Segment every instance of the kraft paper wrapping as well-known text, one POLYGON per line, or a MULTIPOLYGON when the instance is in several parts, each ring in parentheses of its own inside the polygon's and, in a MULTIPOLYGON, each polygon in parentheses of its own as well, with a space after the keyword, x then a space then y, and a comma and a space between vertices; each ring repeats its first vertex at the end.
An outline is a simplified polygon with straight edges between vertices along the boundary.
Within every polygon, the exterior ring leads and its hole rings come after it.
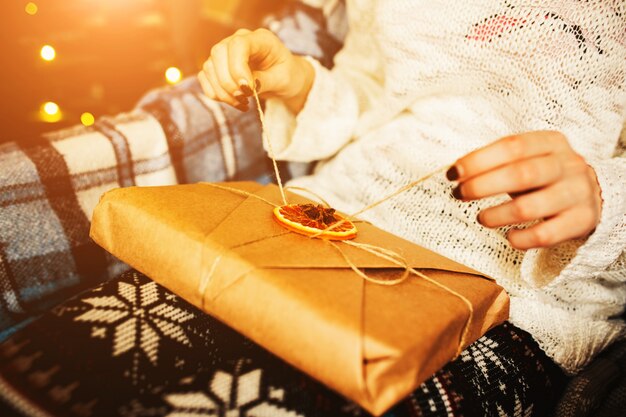
MULTIPOLYGON (((201 183, 192 185, 122 188, 105 193, 95 210, 91 230, 91 237, 109 252, 193 304, 219 319, 291 364, 358 403, 373 414, 379 415, 403 398, 455 356, 468 315, 468 307, 457 297, 415 276, 396 286, 382 286, 366 281, 349 268, 341 254, 328 242, 303 236, 284 229, 272 217, 272 206, 260 200, 201 183)), ((358 222, 357 242, 368 243, 398 252, 415 268, 466 297, 473 304, 474 314, 466 344, 473 342, 489 329, 508 318, 509 299, 502 288, 471 269, 363 222, 358 222)), ((339 242, 341 248, 354 264, 370 274, 399 274, 397 266, 377 256, 339 242)), ((277 187, 243 182, 222 184, 253 193, 278 204, 282 201, 277 187)), ((290 203, 311 202, 307 199, 290 194, 290 203)))

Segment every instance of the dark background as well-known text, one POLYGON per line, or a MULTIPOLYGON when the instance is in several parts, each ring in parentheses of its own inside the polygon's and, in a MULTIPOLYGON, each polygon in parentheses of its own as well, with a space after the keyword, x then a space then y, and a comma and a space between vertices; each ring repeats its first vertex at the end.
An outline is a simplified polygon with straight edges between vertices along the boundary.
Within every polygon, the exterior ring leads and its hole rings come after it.
POLYGON ((89 112, 97 117, 130 110, 141 96, 151 88, 166 85, 165 70, 172 66, 179 68, 185 76, 193 75, 199 70, 214 43, 241 27, 254 28, 261 26, 263 17, 289 0, 34 0, 38 10, 33 16, 25 11, 29 1, 15 0, 0 0, 0 141, 19 140, 79 123, 82 112, 89 112), (47 100, 59 104, 61 119, 55 122, 45 121, 40 109, 47 100), (56 49, 56 58, 48 63, 40 57, 41 48, 48 43, 56 49))

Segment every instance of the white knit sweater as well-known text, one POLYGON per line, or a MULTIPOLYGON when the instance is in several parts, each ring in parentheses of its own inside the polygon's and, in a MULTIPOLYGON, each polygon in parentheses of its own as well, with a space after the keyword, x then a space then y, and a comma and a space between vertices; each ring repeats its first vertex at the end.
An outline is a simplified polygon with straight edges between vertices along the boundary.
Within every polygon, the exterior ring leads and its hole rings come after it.
MULTIPOLYGON (((584 156, 597 173, 604 201, 601 222, 589 239, 572 241, 547 249, 516 251, 505 239, 506 228, 491 230, 475 222, 478 211, 508 197, 464 204, 450 197, 451 184, 441 175, 361 216, 376 225, 494 277, 511 295, 511 322, 531 333, 547 354, 569 372, 576 372, 603 348, 625 333, 622 322, 611 318, 620 314, 626 303, 626 151, 618 141, 626 116, 626 5, 622 0, 554 1, 510 0, 423 1, 411 0, 347 0, 348 35, 331 72, 315 63, 316 79, 303 110, 295 117, 277 100, 267 102, 268 132, 279 160, 319 161, 313 175, 293 180, 293 184, 314 190, 343 212, 352 212, 386 195, 414 179, 506 134, 553 128, 564 133, 575 150, 584 156)), ((329 8, 328 0, 309 1, 329 8)))

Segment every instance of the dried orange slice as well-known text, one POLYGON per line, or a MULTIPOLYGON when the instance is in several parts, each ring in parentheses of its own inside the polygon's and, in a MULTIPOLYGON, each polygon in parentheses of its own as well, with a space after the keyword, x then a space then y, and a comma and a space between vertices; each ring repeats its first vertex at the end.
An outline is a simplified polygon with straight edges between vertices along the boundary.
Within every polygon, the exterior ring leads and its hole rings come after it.
MULTIPOLYGON (((318 234, 319 232, 344 219, 341 215, 337 214, 334 209, 312 204, 288 204, 274 209, 274 218, 284 227, 294 232, 309 236, 318 234)), ((345 240, 355 238, 358 231, 352 221, 346 220, 345 222, 333 229, 324 232, 316 237, 332 240, 345 240)))

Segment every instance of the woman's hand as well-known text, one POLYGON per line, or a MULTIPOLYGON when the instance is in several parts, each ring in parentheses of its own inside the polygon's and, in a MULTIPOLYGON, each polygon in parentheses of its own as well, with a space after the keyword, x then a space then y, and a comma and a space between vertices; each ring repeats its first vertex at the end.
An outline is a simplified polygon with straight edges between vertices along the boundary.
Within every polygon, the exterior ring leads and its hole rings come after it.
POLYGON ((503 138, 458 160, 447 174, 448 179, 460 182, 453 193, 456 198, 464 200, 473 200, 504 193, 509 193, 513 200, 500 205, 483 210, 478 215, 479 224, 492 228, 541 220, 536 224, 526 229, 511 229, 507 237, 512 246, 518 249, 526 249, 551 246, 568 240, 585 236, 592 232, 599 222, 602 205, 601 192, 594 170, 571 147, 563 134, 551 131, 538 131, 503 138))
POLYGON ((311 64, 303 58, 292 54, 273 33, 265 29, 252 31, 241 29, 212 47, 210 58, 204 63, 202 71, 198 74, 198 78, 206 95, 213 99, 227 103, 243 111, 248 111, 248 99, 252 94, 253 84, 259 93, 261 89, 264 97, 276 97, 282 99, 293 112, 297 114, 303 106, 314 79, 314 70, 311 64))

